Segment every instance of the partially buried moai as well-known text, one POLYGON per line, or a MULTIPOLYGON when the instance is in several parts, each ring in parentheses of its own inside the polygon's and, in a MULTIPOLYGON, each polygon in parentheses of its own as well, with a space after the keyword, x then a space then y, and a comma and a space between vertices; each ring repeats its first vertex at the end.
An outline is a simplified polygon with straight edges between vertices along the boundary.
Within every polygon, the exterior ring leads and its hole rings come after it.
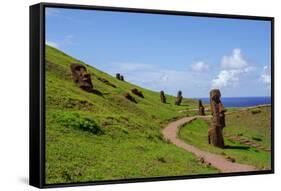
POLYGON ((120 75, 120 80, 123 81, 124 81, 124 76, 122 75, 120 75))
POLYGON ((221 95, 220 90, 216 89, 212 89, 210 93, 210 105, 212 116, 212 127, 209 129, 208 134, 208 140, 209 144, 212 144, 217 147, 224 148, 223 129, 225 126, 225 114, 226 110, 223 105, 220 99, 221 97, 221 95))
POLYGON ((87 71, 86 67, 84 65, 80 64, 79 64, 74 63, 70 65, 71 70, 73 79, 74 81, 78 86, 79 87, 84 90, 90 92, 93 90, 93 85, 92 83, 90 74, 87 71))
POLYGON ((166 103, 166 98, 164 92, 165 91, 160 91, 160 97, 161 103, 166 103))
POLYGON ((205 116, 205 109, 203 105, 201 100, 199 100, 198 102, 199 106, 198 104, 199 108, 198 107, 199 111, 198 109, 198 115, 203 116, 205 116))
POLYGON ((177 96, 175 101, 175 105, 180 105, 183 97, 182 96, 182 92, 180 91, 178 91, 177 96))
POLYGON ((118 74, 117 72, 116 77, 118 80, 121 80, 121 76, 119 72, 118 74))

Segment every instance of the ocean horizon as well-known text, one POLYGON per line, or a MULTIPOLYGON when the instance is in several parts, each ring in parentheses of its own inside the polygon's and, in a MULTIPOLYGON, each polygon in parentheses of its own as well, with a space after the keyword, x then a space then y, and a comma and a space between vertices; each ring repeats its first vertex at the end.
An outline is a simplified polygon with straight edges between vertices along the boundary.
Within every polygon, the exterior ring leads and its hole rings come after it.
MULTIPOLYGON (((269 96, 265 96, 263 97, 222 97, 221 100, 222 102, 225 107, 247 107, 261 105, 267 104, 271 104, 271 97, 269 96)), ((210 102, 209 98, 194 98, 197 99, 201 99, 204 105, 205 104, 209 104, 210 102)))

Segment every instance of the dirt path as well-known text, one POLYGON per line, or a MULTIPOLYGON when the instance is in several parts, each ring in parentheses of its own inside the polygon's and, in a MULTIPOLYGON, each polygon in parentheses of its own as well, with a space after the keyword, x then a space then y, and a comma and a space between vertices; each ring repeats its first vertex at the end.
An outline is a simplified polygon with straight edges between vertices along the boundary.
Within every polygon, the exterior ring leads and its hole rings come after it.
POLYGON ((249 171, 253 171, 258 170, 253 166, 236 163, 229 161, 223 156, 218 154, 215 154, 201 150, 200 149, 188 144, 181 140, 177 137, 177 133, 180 127, 185 124, 189 123, 197 118, 210 118, 207 116, 196 116, 192 117, 185 117, 170 123, 163 130, 163 134, 165 138, 169 140, 174 144, 179 147, 184 149, 189 152, 193 153, 196 156, 202 160, 202 158, 206 164, 210 163, 213 167, 217 168, 221 172, 238 172, 249 171))

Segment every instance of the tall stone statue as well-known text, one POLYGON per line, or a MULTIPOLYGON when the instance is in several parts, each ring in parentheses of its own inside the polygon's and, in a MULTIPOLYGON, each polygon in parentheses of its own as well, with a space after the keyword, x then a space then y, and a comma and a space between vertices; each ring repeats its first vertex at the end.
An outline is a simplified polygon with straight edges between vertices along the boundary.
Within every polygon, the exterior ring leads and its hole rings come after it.
POLYGON ((223 129, 225 126, 225 114, 226 110, 220 100, 221 96, 220 90, 216 89, 212 89, 210 93, 210 105, 212 116, 212 127, 209 129, 208 134, 208 138, 209 144, 212 144, 217 147, 224 148, 223 129))
POLYGON ((199 100, 199 106, 198 115, 203 116, 205 116, 205 109, 203 105, 201 100, 199 100))
POLYGON ((161 103, 166 103, 166 98, 164 92, 165 91, 160 91, 160 97, 161 103))
POLYGON ((91 92, 93 89, 93 85, 92 83, 90 74, 87 71, 86 67, 84 65, 80 64, 79 64, 74 63, 70 65, 71 73, 72 71, 72 76, 74 81, 78 86, 79 87, 84 90, 87 91, 91 92))
POLYGON ((175 105, 180 105, 183 97, 182 96, 182 92, 180 91, 179 90, 176 98, 175 105))

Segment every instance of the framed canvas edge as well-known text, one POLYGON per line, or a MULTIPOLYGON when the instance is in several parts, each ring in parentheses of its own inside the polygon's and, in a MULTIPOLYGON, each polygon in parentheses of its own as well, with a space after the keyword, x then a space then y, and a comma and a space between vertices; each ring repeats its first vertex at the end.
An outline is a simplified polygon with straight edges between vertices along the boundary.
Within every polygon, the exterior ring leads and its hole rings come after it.
POLYGON ((147 9, 101 6, 54 3, 41 3, 30 6, 30 11, 33 6, 39 8, 39 31, 40 35, 39 39, 33 39, 31 32, 33 25, 31 16, 30 14, 30 147, 30 158, 29 162, 30 168, 29 167, 30 185, 40 188, 50 188, 61 187, 80 186, 112 184, 126 183, 149 182, 156 181, 179 180, 201 178, 212 178, 236 176, 255 175, 271 174, 275 172, 274 157, 274 111, 274 54, 274 17, 261 16, 241 15, 227 14, 207 13, 167 10, 147 9), (154 177, 130 179, 110 180, 86 182, 63 183, 55 184, 46 184, 45 179, 45 161, 46 163, 45 154, 45 112, 45 7, 59 8, 80 9, 94 10, 109 11, 122 12, 145 13, 171 15, 196 16, 201 17, 226 18, 233 19, 242 19, 271 21, 271 149, 271 169, 267 170, 244 172, 221 173, 211 174, 202 174, 194 175, 176 176, 154 177), (31 125, 32 118, 34 118, 34 112, 32 97, 37 95, 40 101, 35 103, 39 104, 40 119, 39 126, 39 133, 33 134, 37 126, 31 125), (34 75, 34 71, 31 71, 32 68, 35 63, 31 60, 38 56, 39 56, 39 70, 37 71, 40 75, 38 91, 35 87, 35 92, 32 92, 33 88, 32 79, 38 79, 34 75), (32 155, 35 155, 40 158, 39 164, 35 167, 32 168, 33 164, 31 163, 32 155), (34 149, 31 144, 35 136, 39 136, 39 140, 35 141, 40 145, 34 149), (39 43, 39 49, 33 49, 32 43, 39 43), (33 178, 35 174, 39 176, 39 181, 33 182, 33 178), (39 55, 32 54, 35 52, 39 52, 39 55), (30 169, 36 169, 36 173, 30 169))

